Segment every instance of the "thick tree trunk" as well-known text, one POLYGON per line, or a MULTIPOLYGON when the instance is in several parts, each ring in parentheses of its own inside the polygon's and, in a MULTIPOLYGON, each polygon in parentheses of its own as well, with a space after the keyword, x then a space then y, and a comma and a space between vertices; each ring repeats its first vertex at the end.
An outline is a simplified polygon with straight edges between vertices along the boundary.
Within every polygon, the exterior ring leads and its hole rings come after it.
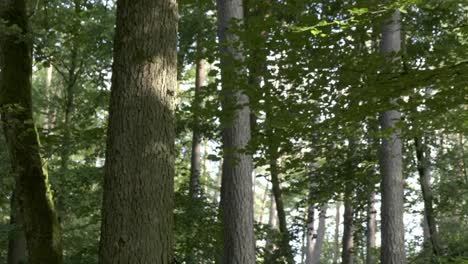
MULTIPOLYGON (((384 137, 382 141, 380 153, 380 167, 382 178, 381 186, 382 192, 382 225, 381 260, 382 264, 406 264, 405 250, 404 229, 403 219, 404 207, 403 193, 404 181, 402 173, 402 145, 400 135, 400 130, 396 125, 401 119, 401 113, 397 110, 388 110, 381 114, 380 119, 382 131, 390 131, 388 136, 384 137)), ((388 56, 392 56, 392 54, 401 50, 400 14, 399 11, 394 11, 390 18, 385 20, 382 29, 381 54, 388 56)))
POLYGON ((24 231, 23 220, 20 210, 18 210, 18 202, 16 198, 15 192, 13 191, 11 199, 10 214, 11 215, 10 220, 10 225, 14 226, 13 233, 10 237, 8 248, 8 264, 22 264, 27 263, 27 248, 26 239, 24 231))
POLYGON ((344 228, 342 242, 342 264, 353 264, 354 237, 353 239, 354 229, 354 222, 353 217, 354 211, 350 195, 346 195, 344 203, 344 209, 343 224, 344 228))
POLYGON ((312 264, 319 264, 320 262, 321 250, 323 243, 325 235, 326 227, 326 214, 328 209, 328 205, 329 204, 325 203, 321 206, 319 216, 319 222, 317 230, 317 235, 313 250, 312 259, 312 264))
MULTIPOLYGON (((189 193, 191 198, 194 199, 198 198, 201 194, 201 190, 202 190, 200 182, 201 172, 201 149, 202 137, 201 132, 199 128, 199 119, 197 111, 195 111, 193 123, 192 151, 191 156, 191 170, 189 186, 189 193)), ((205 61, 201 58, 197 58, 196 64, 195 85, 194 108, 198 110, 200 106, 200 97, 201 89, 205 81, 206 77, 205 61)), ((201 56, 200 51, 198 55, 201 56)))
POLYGON ((336 205, 335 222, 334 244, 334 252, 333 263, 336 264, 338 263, 338 261, 340 254, 339 232, 340 222, 341 222, 340 217, 340 213, 341 203, 340 201, 336 201, 336 205))
POLYGON ((48 182, 48 177, 39 153, 40 145, 32 114, 31 87, 32 63, 31 41, 29 34, 28 16, 26 1, 0 1, 0 19, 5 21, 7 27, 20 29, 21 33, 6 34, 0 31, 0 64, 1 68, 0 101, 1 116, 7 145, 12 166, 12 171, 16 181, 15 191, 16 191, 19 213, 22 217, 29 255, 27 260, 32 264, 49 264, 62 263, 62 253, 60 229, 57 219, 48 182))
POLYGON ((441 249, 438 240, 438 234, 436 222, 433 205, 433 196, 431 184, 430 151, 425 141, 424 143, 421 137, 416 137, 415 142, 417 161, 418 165, 419 179, 421 186, 424 204, 424 212, 425 220, 427 224, 427 228, 429 232, 429 241, 431 242, 433 254, 438 257, 441 253, 441 249))
POLYGON ((116 32, 114 43, 114 58, 107 141, 100 249, 100 264, 128 263, 143 264, 167 264, 173 262, 173 200, 175 145, 175 135, 174 98, 177 85, 176 54, 177 32, 177 5, 175 0, 145 0, 139 1, 117 0, 116 32))
POLYGON ((218 24, 218 35, 220 46, 223 102, 222 102, 224 114, 222 120, 222 137, 224 157, 222 178, 221 201, 221 208, 223 224, 224 264, 248 264, 255 263, 255 242, 253 228, 253 213, 252 170, 252 156, 242 151, 246 148, 250 138, 250 112, 248 96, 241 91, 238 75, 240 71, 235 69, 235 61, 243 61, 243 56, 238 46, 233 44, 240 39, 228 29, 234 20, 242 24, 243 16, 243 9, 242 0, 217 0, 218 24))

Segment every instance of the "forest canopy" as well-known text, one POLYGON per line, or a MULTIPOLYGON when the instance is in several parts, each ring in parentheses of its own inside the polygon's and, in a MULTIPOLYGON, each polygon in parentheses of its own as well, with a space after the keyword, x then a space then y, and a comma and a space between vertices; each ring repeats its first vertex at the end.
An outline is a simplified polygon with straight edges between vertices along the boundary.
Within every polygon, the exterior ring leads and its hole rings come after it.
POLYGON ((0 262, 11 264, 219 263, 232 264, 275 263, 342 264, 468 263, 468 145, 466 141, 468 128, 468 4, 462 0, 395 0, 389 1, 307 0, 0 0, 0 262))

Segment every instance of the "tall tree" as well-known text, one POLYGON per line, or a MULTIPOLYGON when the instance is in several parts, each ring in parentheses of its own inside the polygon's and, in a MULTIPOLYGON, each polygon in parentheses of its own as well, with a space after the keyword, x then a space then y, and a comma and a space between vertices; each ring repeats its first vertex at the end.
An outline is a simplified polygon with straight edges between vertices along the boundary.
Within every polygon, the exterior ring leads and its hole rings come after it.
POLYGON ((367 219, 366 242, 366 264, 372 264, 376 263, 376 256, 374 251, 376 247, 376 219, 375 198, 375 192, 371 191, 368 198, 367 209, 367 219))
POLYGON ((317 235, 313 250, 312 259, 312 264, 318 264, 320 263, 321 251, 325 236, 326 226, 326 216, 328 207, 328 203, 324 203, 320 208, 319 218, 319 222, 317 230, 317 235))
MULTIPOLYGON (((380 169, 382 177, 381 187, 382 191, 382 208, 381 212, 382 226, 381 258, 382 264, 406 264, 403 217, 404 209, 403 191, 404 181, 402 171, 402 146, 398 124, 401 119, 401 114, 397 109, 395 99, 390 99, 390 103, 393 109, 387 110, 380 115, 381 130, 389 133, 382 140, 380 152, 380 169)), ((381 54, 388 57, 389 71, 393 71, 397 54, 401 49, 401 16, 399 10, 394 10, 390 17, 383 22, 382 29, 381 54)))
POLYGON ((0 19, 4 21, 3 28, 0 34, 0 100, 1 118, 12 167, 12 171, 16 182, 15 189, 18 208, 18 214, 22 219, 28 251, 28 262, 33 264, 48 263, 62 263, 62 249, 60 229, 54 207, 48 181, 48 175, 39 153, 40 144, 32 114, 31 84, 32 68, 32 52, 29 25, 29 17, 27 5, 27 1, 0 1, 0 19))
POLYGON ((255 263, 255 242, 253 228, 253 197, 251 172, 252 174, 252 156, 244 151, 251 137, 249 98, 239 87, 242 83, 239 78, 240 70, 235 68, 239 61, 243 61, 243 55, 238 44, 239 39, 231 25, 242 23, 244 10, 242 0, 217 0, 218 30, 218 36, 220 44, 223 104, 222 133, 223 152, 224 158, 223 165, 221 195, 221 207, 223 226, 224 263, 228 264, 233 263, 246 264, 255 263))
POLYGON ((191 162, 191 166, 189 188, 189 193, 192 198, 196 198, 200 196, 202 189, 200 185, 201 171, 201 151, 202 137, 201 132, 199 127, 200 119, 197 112, 200 106, 201 96, 201 89, 205 81, 206 77, 206 61, 202 57, 200 43, 199 41, 197 44, 197 53, 195 79, 195 95, 193 105, 196 110, 194 111, 193 126, 192 145, 191 162))
POLYGON ((177 84, 176 46, 177 38, 177 5, 175 0, 140 1, 120 0, 117 3, 116 31, 114 43, 114 58, 109 117, 108 137, 105 170, 100 252, 100 263, 152 263, 159 264, 172 263, 173 221, 173 189, 175 146, 174 97, 177 84))
POLYGON ((430 154, 430 150, 427 144, 427 137, 421 137, 415 137, 415 143, 417 162, 419 177, 422 193, 424 204, 424 217, 427 224, 428 233, 429 237, 428 237, 431 244, 433 253, 435 256, 439 256, 441 253, 441 249, 440 245, 438 241, 438 234, 435 215, 433 205, 433 195, 431 183, 431 179, 430 154))
POLYGON ((334 246, 333 263, 336 264, 338 263, 338 261, 340 253, 339 240, 340 214, 341 202, 337 200, 335 207, 336 205, 335 220, 335 225, 334 242, 334 246))
POLYGON ((351 194, 345 195, 344 207, 343 224, 344 228, 342 242, 342 264, 353 264, 354 238, 354 221, 353 217, 354 215, 354 211, 352 202, 351 198, 351 194))
MULTIPOLYGON (((305 263, 310 264, 312 263, 313 259, 314 236, 314 232, 315 210, 313 202, 309 202, 308 211, 307 209, 306 230, 306 243, 305 248, 306 254, 305 259, 305 263)), ((312 194, 311 196, 312 191, 309 191, 309 199, 311 200, 312 194)))

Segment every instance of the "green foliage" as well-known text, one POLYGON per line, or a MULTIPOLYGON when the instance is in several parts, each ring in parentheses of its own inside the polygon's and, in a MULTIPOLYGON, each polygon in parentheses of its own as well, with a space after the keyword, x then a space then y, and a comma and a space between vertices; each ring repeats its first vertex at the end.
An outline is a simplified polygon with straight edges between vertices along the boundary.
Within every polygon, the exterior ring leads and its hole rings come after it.
MULTIPOLYGON (((277 159, 291 242, 295 254, 300 255, 305 218, 304 210, 310 203, 318 204, 332 200, 340 200, 347 187, 353 190, 353 204, 356 210, 356 263, 361 263, 364 256, 365 214, 368 193, 378 190, 379 176, 377 160, 379 140, 390 131, 379 131, 377 114, 394 106, 389 99, 395 97, 404 118, 399 125, 405 145, 405 177, 410 180, 416 177, 412 140, 424 132, 431 136, 435 208, 444 255, 433 258, 430 249, 419 240, 411 241, 410 258, 413 263, 462 263, 468 261, 468 204, 460 198, 468 196, 466 129, 466 90, 468 66, 467 48, 468 40, 466 6, 462 0, 400 0, 384 5, 369 1, 321 1, 311 0, 277 1, 245 0, 245 21, 231 30, 240 36, 234 45, 244 52, 244 60, 233 61, 229 64, 238 74, 226 77, 234 93, 238 88, 249 96, 252 113, 252 138, 246 151, 253 154, 258 179, 270 181, 269 159, 277 159), (397 59, 393 63, 379 54, 380 26, 391 10, 396 8, 402 13, 403 51, 392 55, 397 59), (311 165, 315 165, 315 172, 311 173, 311 165)), ((34 112, 43 146, 41 152, 48 165, 51 183, 62 224, 66 263, 97 263, 106 127, 111 68, 115 4, 111 1, 92 0, 38 1, 36 12, 31 16, 34 48, 33 95, 34 112), (47 86, 47 68, 53 67, 51 85, 47 86), (66 167, 63 162, 65 153, 70 154, 66 167)), ((219 148, 221 120, 229 120, 236 107, 220 106, 224 95, 220 92, 219 55, 216 39, 216 17, 215 2, 211 0, 179 0, 178 78, 181 86, 178 91, 175 196, 175 258, 177 262, 196 263, 214 263, 220 256, 221 223, 218 218, 218 183, 204 170, 203 183, 207 190, 199 200, 189 199, 187 188, 190 170, 191 130, 198 128, 209 143, 219 148), (210 65, 208 81, 196 103, 193 86, 195 74, 194 64, 203 57, 210 65)), ((0 137, 0 259, 5 259, 9 232, 9 201, 14 183, 10 174, 6 150, 0 137)), ((257 255, 260 264, 268 250, 279 258, 278 249, 264 247, 266 239, 278 246, 280 236, 264 223, 256 223, 257 255)), ((419 186, 406 186, 406 204, 410 211, 422 200, 411 196, 420 196, 419 186)), ((322 257, 325 263, 332 263, 333 242, 329 239, 324 242, 322 257)), ((0 23, 0 34, 19 34, 17 26, 0 23)), ((205 153, 204 159, 214 163, 221 160, 221 153, 205 153)), ((266 210, 256 208, 257 214, 265 214, 266 210)), ((256 206, 265 206, 258 200, 256 206)))

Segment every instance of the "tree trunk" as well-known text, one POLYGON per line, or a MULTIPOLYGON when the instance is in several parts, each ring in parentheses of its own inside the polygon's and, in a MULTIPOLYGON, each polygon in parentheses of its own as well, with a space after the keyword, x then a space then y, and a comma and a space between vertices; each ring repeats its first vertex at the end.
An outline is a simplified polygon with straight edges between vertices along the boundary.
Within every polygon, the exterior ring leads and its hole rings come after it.
POLYGON ((200 120, 198 116, 198 111, 200 107, 200 103, 201 99, 200 97, 201 89, 205 81, 206 77, 205 61, 201 58, 200 50, 198 53, 199 58, 197 58, 196 64, 195 87, 195 93, 194 100, 193 104, 196 111, 194 111, 193 130, 192 147, 191 160, 191 170, 189 186, 189 193, 191 198, 194 199, 198 198, 201 194, 201 186, 200 182, 201 172, 201 149, 202 137, 201 132, 198 126, 200 120))
POLYGON ((8 264, 22 264, 27 263, 27 250, 26 239, 24 231, 23 220, 20 210, 18 210, 18 201, 16 198, 15 192, 14 190, 11 197, 10 216, 10 224, 14 227, 12 235, 11 233, 8 248, 8 264))
POLYGON ((45 69, 46 69, 46 77, 44 85, 44 91, 46 98, 45 108, 44 113, 43 122, 42 126, 45 132, 45 133, 49 133, 53 126, 52 119, 53 121, 52 117, 53 113, 51 103, 53 95, 53 93, 51 89, 52 88, 53 68, 51 64, 49 63, 45 69))
POLYGON ((287 263, 294 263, 292 254, 292 250, 289 244, 289 233, 287 228, 286 215, 284 209, 279 178, 279 174, 277 164, 277 160, 276 156, 277 152, 273 150, 273 155, 270 156, 270 168, 272 184, 272 188, 277 212, 279 228, 280 233, 281 237, 280 254, 282 256, 286 259, 287 263))
POLYGON ((265 263, 272 263, 275 261, 273 252, 276 250, 274 241, 273 241, 275 233, 279 231, 278 225, 278 221, 276 205, 275 199, 273 194, 271 194, 270 197, 270 201, 269 220, 268 225, 270 229, 272 232, 268 233, 267 236, 265 248, 265 263))
POLYGON ((0 32, 0 49, 1 67, 0 100, 1 116, 7 145, 12 166, 12 171, 16 181, 15 187, 17 198, 19 214, 22 215, 29 256, 28 261, 32 264, 48 263, 49 264, 62 263, 62 250, 60 228, 58 223, 48 182, 48 177, 39 153, 40 145, 32 114, 31 84, 32 66, 32 60, 31 43, 27 7, 26 1, 19 0, 15 1, 3 1, 0 5, 0 19, 4 20, 9 28, 17 27, 22 33, 5 34, 0 32))
POLYGON ((339 236, 340 218, 340 213, 341 203, 340 201, 336 201, 336 205, 335 224, 334 245, 334 254, 333 263, 336 264, 338 263, 338 261, 340 254, 339 236))
POLYGON ((353 262, 354 238, 353 240, 354 226, 353 215, 354 211, 350 194, 346 194, 344 204, 345 210, 344 208, 343 224, 344 228, 342 242, 343 247, 342 250, 342 264, 352 264, 353 262))
MULTIPOLYGON (((403 219, 404 207, 403 193, 404 181, 402 173, 402 145, 400 135, 400 130, 397 125, 401 119, 401 113, 397 110, 386 110, 380 117, 382 131, 389 131, 389 135, 382 139, 380 154, 380 167, 382 178, 381 188, 382 190, 382 234, 381 251, 382 264, 406 264, 405 250, 404 229, 403 219)), ((382 40, 381 51, 382 55, 390 56, 395 52, 399 52, 401 48, 400 15, 399 11, 394 11, 391 17, 385 21, 382 27, 382 40)))
POLYGON ((144 264, 149 263, 164 264, 173 263, 173 189, 174 185, 175 137, 174 97, 177 87, 176 53, 177 33, 177 5, 175 0, 145 0, 139 1, 117 0, 116 32, 114 42, 114 58, 107 141, 101 234, 99 263, 103 264, 126 263, 144 264))
POLYGON ((306 253, 306 259, 305 263, 307 264, 311 264, 313 260, 314 234, 314 230, 315 212, 314 203, 312 203, 312 190, 310 190, 309 197, 309 202, 306 227, 307 228, 306 237, 306 245, 305 249, 306 253))
POLYGON ((433 204, 433 196, 431 184, 431 178, 430 155, 430 150, 427 145, 427 142, 423 142, 423 139, 420 137, 416 137, 415 142, 417 161, 418 165, 419 179, 421 186, 424 204, 424 214, 428 229, 429 233, 429 241, 431 242, 433 254, 438 257, 441 253, 440 245, 438 241, 438 234, 436 222, 434 213, 433 204))
POLYGON ((242 0, 217 0, 218 24, 218 36, 220 45, 223 104, 222 133, 223 153, 224 157, 222 178, 221 201, 221 209, 223 225, 224 264, 248 264, 255 263, 255 243, 253 227, 253 213, 252 170, 252 155, 243 152, 250 139, 250 116, 249 99, 247 95, 240 91, 238 75, 240 71, 235 69, 235 61, 243 61, 243 56, 238 46, 233 44, 240 39, 228 29, 233 21, 243 23, 243 9, 242 0))
POLYGON ((326 227, 326 215, 328 207, 328 203, 324 203, 321 207, 320 209, 319 218, 319 223, 317 231, 317 235, 313 250, 312 259, 312 264, 319 264, 320 262, 321 250, 323 243, 325 235, 326 227))
POLYGON ((377 263, 376 254, 375 256, 376 240, 376 212, 377 214, 375 207, 375 192, 372 191, 369 195, 367 207, 367 226, 366 237, 367 235, 366 242, 366 263, 369 264, 373 264, 377 263))
POLYGON ((267 183, 265 186, 262 199, 262 206, 260 214, 258 219, 258 223, 262 224, 263 222, 265 212, 267 205, 267 198, 270 196, 270 200, 272 195, 268 195, 270 192, 269 184, 267 183))

